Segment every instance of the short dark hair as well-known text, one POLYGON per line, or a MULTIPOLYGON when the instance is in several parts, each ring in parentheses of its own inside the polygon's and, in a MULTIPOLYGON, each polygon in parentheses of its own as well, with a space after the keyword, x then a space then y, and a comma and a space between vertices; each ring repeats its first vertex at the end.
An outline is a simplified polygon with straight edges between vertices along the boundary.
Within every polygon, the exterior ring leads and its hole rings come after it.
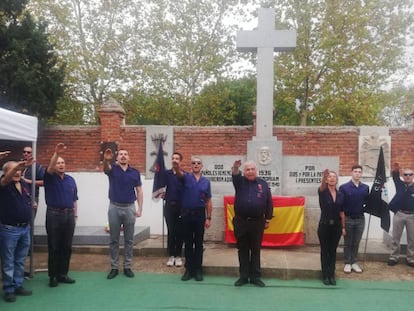
POLYGON ((173 155, 178 155, 180 159, 181 162, 183 159, 183 157, 181 153, 177 152, 173 152, 173 155))
POLYGON ((361 168, 361 172, 363 170, 362 166, 358 164, 357 165, 353 165, 351 169, 351 171, 352 171, 359 168, 360 170, 361 168))

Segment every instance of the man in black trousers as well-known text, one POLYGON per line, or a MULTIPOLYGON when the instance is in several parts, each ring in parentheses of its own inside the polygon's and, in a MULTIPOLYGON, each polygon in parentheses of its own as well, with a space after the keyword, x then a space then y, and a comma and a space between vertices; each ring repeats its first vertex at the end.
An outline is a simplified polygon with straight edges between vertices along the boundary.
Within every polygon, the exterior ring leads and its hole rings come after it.
POLYGON ((252 161, 247 161, 244 165, 244 176, 240 173, 241 160, 236 160, 232 168, 232 178, 235 191, 235 201, 234 205, 235 215, 233 219, 234 233, 237 243, 239 262, 239 268, 240 278, 235 282, 235 286, 241 286, 249 282, 257 286, 262 287, 266 286, 260 278, 261 274, 260 257, 261 246, 264 230, 268 228, 273 215, 273 205, 271 192, 267 182, 262 179, 257 177, 257 169, 256 164, 252 161))
POLYGON ((77 215, 77 187, 74 179, 65 173, 65 161, 60 155, 65 151, 66 147, 62 142, 55 147, 55 151, 50 160, 49 165, 44 175, 45 198, 47 207, 46 216, 46 228, 48 239, 48 263, 49 287, 56 287, 60 283, 72 284, 76 281, 69 277, 68 273, 72 251, 72 243, 77 215))

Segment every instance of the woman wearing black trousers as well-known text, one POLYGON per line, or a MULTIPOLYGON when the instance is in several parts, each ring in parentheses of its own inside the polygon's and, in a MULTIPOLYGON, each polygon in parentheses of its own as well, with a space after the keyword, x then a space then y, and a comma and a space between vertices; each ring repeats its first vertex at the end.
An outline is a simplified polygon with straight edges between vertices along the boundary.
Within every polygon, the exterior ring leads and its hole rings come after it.
POLYGON ((344 195, 337 190, 338 176, 334 171, 324 170, 321 184, 318 190, 319 199, 319 203, 321 210, 321 215, 318 230, 318 234, 321 250, 321 262, 323 282, 326 285, 336 285, 335 275, 336 253, 337 248, 341 235, 346 235, 345 226, 345 217, 343 209, 344 195))

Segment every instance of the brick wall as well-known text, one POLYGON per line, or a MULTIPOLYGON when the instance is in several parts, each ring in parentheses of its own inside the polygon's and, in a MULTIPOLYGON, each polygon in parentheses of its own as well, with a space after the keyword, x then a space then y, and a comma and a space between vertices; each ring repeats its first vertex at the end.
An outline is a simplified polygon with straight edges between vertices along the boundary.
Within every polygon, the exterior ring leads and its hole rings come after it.
MULTIPOLYGON (((128 150, 131 157, 131 165, 145 173, 146 141, 146 126, 123 125, 124 115, 123 111, 117 108, 112 111, 108 109, 101 113, 101 126, 52 126, 43 128, 39 132, 37 152, 37 161, 46 166, 57 142, 64 142, 68 148, 64 156, 68 171, 102 171, 101 158, 101 142, 117 141, 119 146, 128 150)), ((279 141, 283 141, 283 155, 296 156, 340 156, 340 175, 349 175, 349 170, 352 165, 358 162, 358 145, 359 127, 310 127, 276 126, 273 131, 279 141)), ((246 155, 247 143, 253 135, 253 130, 251 126, 211 127, 190 127, 180 126, 174 128, 174 148, 185 156, 184 167, 190 168, 190 155, 246 155)), ((414 132, 408 128, 392 128, 390 131, 392 148, 391 157, 391 163, 398 162, 404 167, 414 168, 414 132)), ((12 158, 20 158, 23 143, 11 142, 0 142, 0 150, 13 150, 12 158)))

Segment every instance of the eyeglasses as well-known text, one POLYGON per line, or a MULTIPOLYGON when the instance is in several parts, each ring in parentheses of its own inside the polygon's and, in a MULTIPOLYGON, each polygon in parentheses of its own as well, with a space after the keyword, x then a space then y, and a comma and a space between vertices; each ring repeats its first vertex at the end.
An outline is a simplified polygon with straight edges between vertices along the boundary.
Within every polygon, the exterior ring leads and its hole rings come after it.
POLYGON ((413 176, 414 174, 414 173, 405 173, 402 175, 407 176, 413 176))
POLYGON ((200 165, 203 164, 199 161, 193 161, 192 164, 195 165, 200 165))
POLYGON ((23 154, 31 154, 33 152, 31 151, 23 151, 23 154))

